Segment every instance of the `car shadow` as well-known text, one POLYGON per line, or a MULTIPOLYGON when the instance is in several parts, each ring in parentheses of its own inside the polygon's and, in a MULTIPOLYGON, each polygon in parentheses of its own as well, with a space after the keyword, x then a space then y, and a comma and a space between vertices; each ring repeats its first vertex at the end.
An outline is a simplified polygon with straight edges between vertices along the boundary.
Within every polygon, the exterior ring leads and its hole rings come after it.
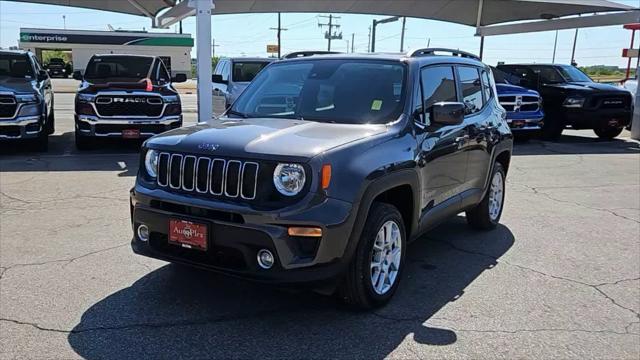
POLYGON ((386 307, 369 312, 360 312, 347 309, 332 298, 305 291, 282 289, 246 282, 176 265, 167 265, 149 273, 128 287, 106 297, 87 309, 68 337, 68 341, 77 354, 88 359, 116 358, 123 359, 153 358, 382 358, 394 351, 409 335, 420 344, 443 346, 456 342, 458 336, 451 329, 439 328, 426 323, 444 307, 464 296, 465 290, 476 278, 496 265, 498 260, 513 244, 514 236, 504 225, 491 232, 475 232, 468 229, 463 217, 457 217, 439 227, 408 247, 407 266, 398 292, 386 307))
POLYGON ((514 156, 525 155, 565 155, 612 154, 640 154, 640 143, 623 138, 617 138, 610 140, 603 140, 595 137, 568 135, 565 134, 556 142, 545 141, 537 139, 532 139, 528 141, 519 141, 514 146, 513 152, 514 156))
POLYGON ((94 149, 83 151, 77 150, 74 145, 74 132, 51 135, 49 141, 49 150, 45 152, 36 152, 28 142, 19 141, 4 143, 0 143, 0 172, 26 172, 37 171, 41 172, 72 171, 119 171, 118 176, 135 176, 138 168, 141 140, 134 140, 122 141, 97 139, 94 149))

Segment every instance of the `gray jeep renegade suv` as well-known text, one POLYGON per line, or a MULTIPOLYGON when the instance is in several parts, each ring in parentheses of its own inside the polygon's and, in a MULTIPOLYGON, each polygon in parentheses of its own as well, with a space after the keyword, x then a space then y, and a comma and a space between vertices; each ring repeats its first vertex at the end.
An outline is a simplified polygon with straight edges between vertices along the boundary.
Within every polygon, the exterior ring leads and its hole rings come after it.
POLYGON ((309 283, 335 291, 344 301, 367 309, 386 303, 396 291, 404 266, 408 243, 447 218, 464 211, 472 228, 491 229, 498 225, 504 202, 505 184, 513 143, 503 108, 498 104, 491 70, 472 55, 450 49, 447 56, 437 55, 444 49, 423 49, 400 55, 322 55, 279 61, 265 67, 222 118, 164 133, 148 140, 143 146, 138 178, 131 192, 132 248, 138 254, 265 282, 295 284, 309 283))

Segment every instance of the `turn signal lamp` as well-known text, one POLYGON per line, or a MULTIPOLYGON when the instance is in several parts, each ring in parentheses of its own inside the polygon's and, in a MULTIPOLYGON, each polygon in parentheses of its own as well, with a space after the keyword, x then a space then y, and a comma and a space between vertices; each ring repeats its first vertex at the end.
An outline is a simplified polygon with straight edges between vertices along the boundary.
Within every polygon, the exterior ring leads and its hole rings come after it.
POLYGON ((322 237, 322 229, 317 227, 289 227, 288 230, 288 236, 307 237, 322 237))
POLYGON ((322 168, 322 189, 325 190, 329 187, 330 183, 332 170, 331 165, 327 164, 324 164, 322 168))

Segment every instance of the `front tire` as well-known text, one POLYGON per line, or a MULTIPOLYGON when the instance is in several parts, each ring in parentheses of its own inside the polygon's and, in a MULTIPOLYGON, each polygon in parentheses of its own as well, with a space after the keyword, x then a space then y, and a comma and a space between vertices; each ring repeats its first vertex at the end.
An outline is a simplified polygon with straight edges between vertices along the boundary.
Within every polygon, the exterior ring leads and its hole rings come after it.
POLYGON ((622 132, 623 128, 621 127, 616 127, 610 126, 605 124, 594 129, 594 133, 601 139, 607 140, 611 140, 618 136, 622 132))
POLYGON ((47 120, 47 126, 46 128, 49 135, 53 134, 55 130, 55 125, 54 106, 54 100, 52 99, 51 107, 51 111, 48 115, 47 120))
POLYGON ((381 306, 387 303, 396 291, 403 271, 406 248, 406 234, 402 216, 394 206, 384 203, 375 202, 371 207, 361 236, 356 251, 345 276, 338 289, 338 293, 342 301, 351 306, 362 309, 369 309, 381 306))
POLYGON ((503 210, 505 193, 505 184, 506 174, 502 165, 496 162, 493 167, 488 190, 480 203, 474 208, 466 212, 467 223, 473 228, 481 230, 490 230, 495 228, 498 224, 503 210))

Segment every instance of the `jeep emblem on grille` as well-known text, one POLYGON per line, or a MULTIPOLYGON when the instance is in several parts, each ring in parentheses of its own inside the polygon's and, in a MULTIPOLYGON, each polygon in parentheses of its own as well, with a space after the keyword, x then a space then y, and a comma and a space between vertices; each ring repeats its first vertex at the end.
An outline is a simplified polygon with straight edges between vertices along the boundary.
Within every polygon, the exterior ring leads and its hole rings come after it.
POLYGON ((198 145, 198 148, 201 150, 216 151, 220 146, 221 145, 209 143, 202 143, 198 145))

